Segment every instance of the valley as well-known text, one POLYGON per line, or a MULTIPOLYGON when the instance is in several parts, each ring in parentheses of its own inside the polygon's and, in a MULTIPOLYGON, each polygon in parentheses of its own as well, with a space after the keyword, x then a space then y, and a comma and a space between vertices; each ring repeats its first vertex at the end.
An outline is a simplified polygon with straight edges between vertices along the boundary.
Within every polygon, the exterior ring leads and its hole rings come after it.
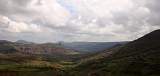
POLYGON ((107 42, 103 43, 97 42, 86 42, 68 43, 64 43, 60 44, 56 43, 48 43, 40 44, 24 41, 11 42, 9 41, 4 40, 0 40, 0 76, 159 76, 160 66, 160 30, 156 30, 136 40, 128 42, 107 42))

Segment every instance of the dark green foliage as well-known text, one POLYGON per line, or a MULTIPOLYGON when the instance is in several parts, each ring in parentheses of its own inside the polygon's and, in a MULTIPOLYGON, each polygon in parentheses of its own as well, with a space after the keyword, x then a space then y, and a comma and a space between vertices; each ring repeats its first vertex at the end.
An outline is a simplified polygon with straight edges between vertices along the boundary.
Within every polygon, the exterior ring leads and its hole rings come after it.
POLYGON ((13 53, 17 51, 12 45, 8 44, 0 44, 0 53, 6 53, 4 54, 9 53, 13 53))

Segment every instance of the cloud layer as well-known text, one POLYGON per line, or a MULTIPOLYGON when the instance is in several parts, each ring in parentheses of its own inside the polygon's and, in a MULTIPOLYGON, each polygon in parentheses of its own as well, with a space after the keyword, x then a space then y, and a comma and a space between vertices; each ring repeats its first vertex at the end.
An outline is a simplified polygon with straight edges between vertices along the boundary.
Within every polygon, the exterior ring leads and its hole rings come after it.
POLYGON ((43 42, 66 41, 120 41, 133 40, 144 35, 145 34, 156 29, 160 29, 160 9, 159 0, 120 0, 122 1, 116 0, 91 0, 93 1, 87 0, 0 0, 0 39, 2 39, 13 40, 13 41, 21 39, 30 41, 39 42, 43 42))

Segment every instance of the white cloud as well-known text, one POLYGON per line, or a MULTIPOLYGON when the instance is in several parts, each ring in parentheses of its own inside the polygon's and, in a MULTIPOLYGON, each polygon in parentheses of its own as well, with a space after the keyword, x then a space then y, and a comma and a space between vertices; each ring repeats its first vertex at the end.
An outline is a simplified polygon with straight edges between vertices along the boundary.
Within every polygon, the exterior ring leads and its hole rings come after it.
MULTIPOLYGON (((129 40, 133 40, 144 35, 145 34, 153 30, 158 29, 160 28, 160 24, 159 21, 160 17, 159 4, 159 0, 149 0, 151 1, 143 0, 89 0, 26 0, 0 0, 0 33, 3 32, 8 34, 8 37, 14 37, 12 36, 13 34, 15 39, 24 38, 29 35, 29 36, 33 38, 27 38, 28 40, 35 41, 42 41, 42 42, 47 40, 52 41, 62 40, 67 41, 116 41, 129 40), (43 34, 47 35, 44 38, 43 34), (9 32, 11 33, 9 35, 8 32, 9 32), (38 39, 39 37, 39 40, 35 40, 38 39)), ((7 37, 6 35, 5 38, 7 37)))
POLYGON ((0 26, 6 30, 10 32, 41 32, 41 30, 40 26, 39 26, 35 24, 27 24, 23 22, 16 22, 12 20, 7 17, 3 16, 0 16, 0 21, 1 25, 0 26))
POLYGON ((34 16, 38 16, 36 17, 39 18, 43 19, 45 23, 51 23, 53 25, 57 26, 61 24, 61 23, 65 23, 69 18, 70 17, 70 13, 64 8, 59 4, 55 1, 57 0, 40 0, 40 4, 38 4, 39 0, 34 0, 30 3, 31 4, 26 7, 32 11, 35 11, 35 14, 38 14, 34 16))

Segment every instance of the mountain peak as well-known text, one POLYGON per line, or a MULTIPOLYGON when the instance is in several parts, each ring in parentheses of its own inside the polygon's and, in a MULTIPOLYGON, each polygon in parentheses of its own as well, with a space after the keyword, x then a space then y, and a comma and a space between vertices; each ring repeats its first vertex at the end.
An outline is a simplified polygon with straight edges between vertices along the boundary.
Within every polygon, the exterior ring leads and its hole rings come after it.
POLYGON ((27 44, 33 44, 33 42, 31 42, 23 40, 17 40, 16 43, 27 44))
POLYGON ((141 40, 142 41, 147 40, 151 41, 152 39, 152 41, 159 40, 160 38, 160 29, 153 31, 150 33, 138 39, 140 41, 141 40))

